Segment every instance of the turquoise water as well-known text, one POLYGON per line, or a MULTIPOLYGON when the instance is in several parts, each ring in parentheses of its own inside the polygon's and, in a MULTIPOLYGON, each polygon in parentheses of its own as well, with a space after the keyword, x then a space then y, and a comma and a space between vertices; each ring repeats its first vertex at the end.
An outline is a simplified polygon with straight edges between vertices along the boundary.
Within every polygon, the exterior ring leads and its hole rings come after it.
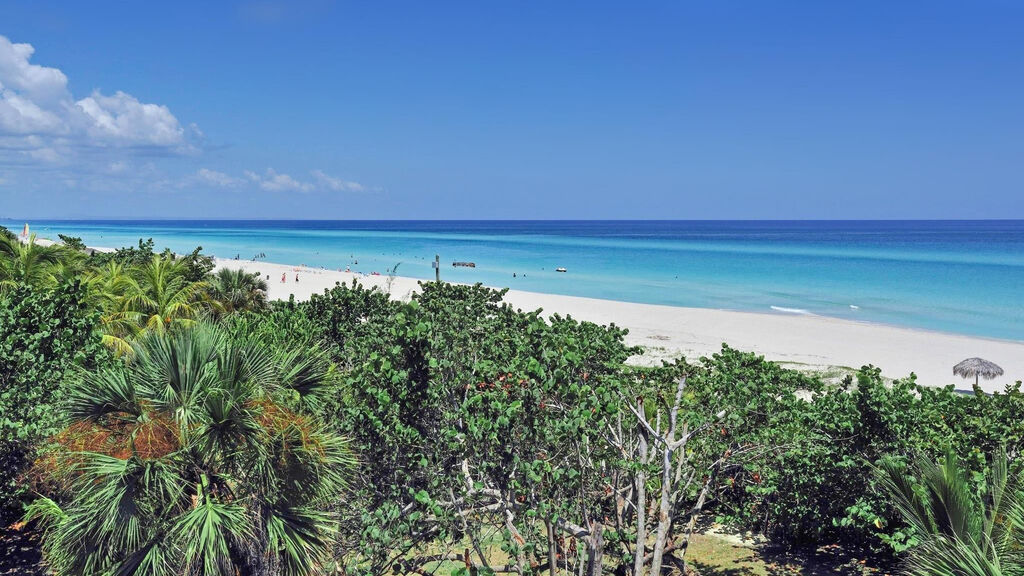
MULTIPOLYGON (((782 313, 805 313, 1024 341, 1024 221, 770 221, 449 221, 32 221, 33 231, 54 239, 58 233, 81 237, 89 245, 116 247, 153 237, 158 246, 185 253, 198 245, 216 256, 249 259, 262 251, 268 261, 385 274, 397 265, 397 275, 433 279, 432 259, 440 253, 443 279, 551 293, 648 303, 782 313), (452 268, 451 261, 474 261, 476 269, 452 268), (555 267, 567 267, 568 273, 555 273, 555 267)), ((0 223, 19 231, 23 221, 0 223)))

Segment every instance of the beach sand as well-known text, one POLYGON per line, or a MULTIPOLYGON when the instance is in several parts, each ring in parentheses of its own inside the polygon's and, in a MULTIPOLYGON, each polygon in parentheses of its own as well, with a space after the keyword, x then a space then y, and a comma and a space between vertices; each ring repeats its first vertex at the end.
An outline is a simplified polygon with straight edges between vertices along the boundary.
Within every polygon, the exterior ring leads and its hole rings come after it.
MULTIPOLYGON (((557 313, 601 324, 614 324, 629 329, 627 344, 645 347, 646 353, 635 361, 651 364, 683 355, 692 359, 719 351, 723 342, 742 350, 754 352, 796 368, 824 371, 832 374, 869 364, 879 367, 885 377, 900 378, 915 372, 919 383, 930 386, 956 385, 958 389, 970 389, 972 383, 952 375, 952 366, 966 358, 977 356, 993 361, 1004 369, 1004 376, 993 380, 981 380, 981 387, 987 391, 1000 391, 1007 384, 1024 378, 1024 343, 904 328, 817 316, 776 313, 759 313, 643 304, 510 290, 504 300, 522 310, 543 309, 545 314, 557 313)), ((407 300, 418 287, 418 279, 400 277, 372 276, 263 262, 216 259, 218 267, 238 268, 268 276, 269 299, 306 299, 340 283, 350 284, 354 278, 367 287, 377 286, 388 291, 395 298, 407 300), (281 282, 282 273, 286 275, 286 283, 281 282)))

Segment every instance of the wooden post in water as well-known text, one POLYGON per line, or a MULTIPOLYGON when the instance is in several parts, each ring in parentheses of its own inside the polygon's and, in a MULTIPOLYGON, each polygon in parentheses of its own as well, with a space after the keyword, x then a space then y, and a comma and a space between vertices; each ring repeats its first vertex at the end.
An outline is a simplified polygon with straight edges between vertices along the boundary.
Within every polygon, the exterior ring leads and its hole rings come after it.
POLYGON ((440 272, 439 255, 435 255, 434 270, 435 268, 435 280, 438 284, 440 281, 440 272))

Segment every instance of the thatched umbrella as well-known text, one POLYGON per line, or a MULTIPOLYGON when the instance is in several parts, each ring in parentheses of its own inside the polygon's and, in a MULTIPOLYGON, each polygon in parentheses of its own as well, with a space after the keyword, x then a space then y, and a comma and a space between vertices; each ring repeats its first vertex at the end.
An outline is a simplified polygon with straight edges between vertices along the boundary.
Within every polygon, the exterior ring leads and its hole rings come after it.
POLYGON ((993 379, 1003 374, 1003 369, 994 363, 980 358, 975 357, 964 360, 953 367, 953 373, 964 378, 974 377, 976 386, 978 383, 979 376, 989 380, 993 379))

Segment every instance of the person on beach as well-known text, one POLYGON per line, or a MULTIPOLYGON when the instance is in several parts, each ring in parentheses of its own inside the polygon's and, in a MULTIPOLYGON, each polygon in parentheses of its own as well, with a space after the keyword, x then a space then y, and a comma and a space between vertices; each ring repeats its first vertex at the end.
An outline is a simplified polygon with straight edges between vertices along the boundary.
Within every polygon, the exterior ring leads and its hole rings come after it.
POLYGON ((286 281, 286 273, 282 273, 281 282, 281 283, 285 283, 286 281))
POLYGON ((299 281, 299 277, 298 273, 296 273, 295 278, 295 282, 298 283, 299 281))

